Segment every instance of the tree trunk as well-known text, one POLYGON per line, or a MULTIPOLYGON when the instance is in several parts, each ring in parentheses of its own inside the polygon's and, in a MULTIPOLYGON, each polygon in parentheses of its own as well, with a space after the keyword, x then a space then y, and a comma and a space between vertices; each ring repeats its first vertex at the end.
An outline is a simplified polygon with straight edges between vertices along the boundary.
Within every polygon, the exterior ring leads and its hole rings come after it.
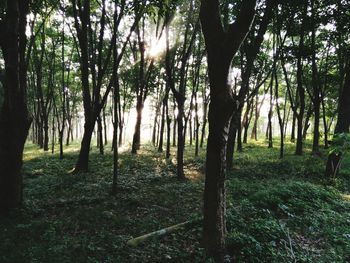
POLYGON ((26 37, 25 33, 26 27, 26 16, 29 10, 29 1, 21 0, 8 0, 6 7, 6 16, 3 22, 3 34, 0 41, 5 66, 4 95, 4 100, 0 112, 0 204, 0 215, 14 208, 19 207, 22 201, 22 176, 21 172, 24 144, 27 137, 31 121, 28 112, 26 102, 26 66, 25 59, 26 37))
POLYGON ((132 144, 132 150, 131 152, 135 155, 140 148, 141 134, 141 124, 142 118, 143 104, 142 99, 138 98, 136 107, 137 115, 135 127, 132 144))
POLYGON ((98 142, 99 152, 102 156, 104 154, 104 150, 103 135, 103 129, 101 117, 100 115, 97 119, 98 132, 97 130, 98 142))
POLYGON ((88 170, 89 157, 90 147, 92 135, 94 129, 95 121, 93 121, 89 119, 85 119, 84 130, 83 136, 81 144, 81 148, 79 153, 78 160, 75 167, 75 173, 80 172, 87 172, 88 170))
POLYGON ((272 126, 273 108, 273 75, 272 73, 272 77, 270 85, 270 107, 268 115, 268 135, 267 133, 268 141, 268 148, 273 148, 272 126))
POLYGON ((318 71, 316 61, 316 54, 317 50, 316 45, 316 34, 317 26, 315 18, 315 0, 311 0, 312 23, 313 24, 312 31, 312 67, 312 79, 313 95, 312 97, 314 113, 314 123, 313 140, 312 153, 314 154, 318 154, 319 152, 319 140, 320 134, 319 130, 320 120, 320 109, 321 105, 320 92, 320 85, 318 75, 318 71))
POLYGON ((309 123, 312 113, 313 108, 311 104, 310 104, 307 111, 304 123, 303 134, 303 140, 306 140, 308 130, 310 127, 310 123, 309 123))
POLYGON ((300 30, 300 37, 297 58, 297 92, 298 100, 300 105, 299 107, 299 111, 297 115, 297 139, 295 155, 303 155, 303 121, 305 109, 305 90, 303 84, 303 63, 302 59, 303 59, 302 55, 304 51, 305 26, 305 23, 307 23, 307 13, 308 1, 305 1, 302 13, 303 18, 302 23, 300 30))
POLYGON ((184 126, 183 122, 184 116, 184 106, 182 100, 180 103, 178 100, 178 107, 177 126, 177 175, 178 179, 182 180, 185 179, 184 170, 183 171, 184 147, 184 126))
POLYGON ((197 93, 196 91, 195 104, 195 132, 194 136, 195 138, 195 156, 197 157, 199 153, 199 136, 200 124, 198 114, 198 104, 197 97, 197 93))
POLYGON ((108 141, 106 140, 108 139, 107 136, 108 128, 106 120, 106 116, 105 107, 103 107, 103 126, 104 130, 103 128, 104 132, 104 145, 107 145, 108 141))
POLYGON ((243 137, 243 143, 247 144, 248 130, 251 119, 251 112, 253 101, 249 101, 248 103, 247 101, 247 106, 243 119, 243 126, 244 130, 243 137))
POLYGON ((164 134, 166 113, 166 109, 168 97, 168 90, 167 90, 162 102, 162 111, 161 120, 159 136, 158 152, 163 152, 163 148, 164 134))
POLYGON ((295 141, 295 136, 296 120, 296 115, 293 110, 292 124, 291 131, 291 142, 294 143, 295 141))
POLYGON ((49 133, 48 116, 47 114, 44 118, 44 126, 43 124, 44 132, 44 143, 43 145, 44 151, 48 151, 49 149, 49 133))
POLYGON ((241 122, 242 117, 242 113, 243 105, 241 107, 241 104, 238 108, 238 113, 236 121, 237 133, 237 151, 239 152, 243 152, 242 137, 242 120, 241 122))
POLYGON ((55 115, 53 111, 52 118, 52 124, 51 122, 52 128, 51 143, 51 153, 54 154, 55 140, 55 115))
POLYGON ((169 159, 170 157, 171 138, 171 119, 169 115, 169 102, 167 99, 166 110, 166 114, 167 130, 167 136, 166 153, 166 159, 169 159))
MULTIPOLYGON (((346 74, 343 88, 339 95, 338 116, 337 123, 335 129, 334 134, 345 133, 349 133, 350 121, 350 50, 348 50, 346 70, 346 74)), ((333 177, 337 175, 339 170, 340 164, 343 158, 342 153, 338 154, 333 153, 328 156, 325 175, 329 178, 333 176, 333 177)))
POLYGON ((324 131, 324 148, 327 149, 328 149, 329 145, 328 144, 328 127, 326 117, 326 113, 324 97, 323 92, 321 92, 321 98, 322 112, 322 116, 324 131))
POLYGON ((207 121, 207 112, 208 104, 205 100, 203 107, 203 112, 202 129, 201 134, 200 147, 202 148, 204 144, 205 133, 206 129, 207 121))
POLYGON ((173 105, 174 120, 173 129, 173 143, 172 143, 175 148, 176 145, 176 139, 177 123, 177 117, 175 113, 176 109, 176 105, 175 100, 174 98, 173 105))
POLYGON ((234 109, 234 101, 232 92, 228 83, 229 68, 232 60, 246 36, 250 28, 255 12, 255 1, 244 1, 235 23, 229 25, 228 30, 223 30, 219 8, 219 2, 214 0, 203 0, 201 3, 200 18, 207 51, 208 68, 210 87, 210 95, 211 101, 209 107, 208 122, 209 120, 209 133, 207 146, 206 167, 206 176, 204 194, 203 244, 208 254, 214 257, 216 262, 224 262, 225 245, 226 225, 225 217, 226 209, 226 193, 225 189, 226 171, 226 151, 228 132, 230 122, 234 109))

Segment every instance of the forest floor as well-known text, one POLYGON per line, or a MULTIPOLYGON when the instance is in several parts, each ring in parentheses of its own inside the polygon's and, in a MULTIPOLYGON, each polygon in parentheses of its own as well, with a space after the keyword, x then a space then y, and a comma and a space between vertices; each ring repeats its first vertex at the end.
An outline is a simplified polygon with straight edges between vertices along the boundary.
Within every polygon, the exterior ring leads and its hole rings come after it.
MULTIPOLYGON (((201 226, 170 234, 164 237, 150 240, 135 248, 127 247, 126 242, 131 238, 201 216, 204 179, 203 175, 205 150, 201 149, 201 155, 195 159, 193 147, 186 147, 185 173, 189 180, 179 182, 175 176, 176 171, 174 152, 171 161, 165 162, 164 157, 149 145, 145 145, 137 156, 131 155, 128 149, 120 154, 120 172, 118 194, 113 197, 110 193, 112 178, 112 155, 108 144, 104 156, 99 155, 95 145, 91 153, 89 173, 78 175, 69 174, 77 158, 79 145, 74 144, 65 149, 65 158, 60 161, 57 154, 45 153, 32 144, 26 144, 24 158, 24 206, 6 218, 0 219, 0 262, 127 262, 209 262, 200 246, 201 226)), ((228 207, 227 214, 228 234, 227 241, 229 252, 240 262, 350 262, 350 159, 344 163, 340 177, 327 181, 323 176, 326 154, 320 157, 313 157, 308 149, 303 157, 293 155, 294 145, 286 145, 286 156, 281 161, 278 157, 278 141, 273 149, 267 149, 265 141, 247 144, 243 153, 235 153, 234 168, 228 175, 228 207)))

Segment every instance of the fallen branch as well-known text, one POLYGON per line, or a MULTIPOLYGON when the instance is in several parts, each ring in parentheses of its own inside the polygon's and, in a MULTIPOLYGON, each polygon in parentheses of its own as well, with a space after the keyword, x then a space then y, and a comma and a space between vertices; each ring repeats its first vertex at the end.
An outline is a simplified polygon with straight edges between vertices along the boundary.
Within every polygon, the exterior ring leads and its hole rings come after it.
POLYGON ((144 235, 131 239, 127 242, 127 245, 134 247, 138 246, 141 243, 153 237, 160 237, 179 230, 186 228, 192 228, 202 222, 202 219, 194 219, 196 220, 192 220, 188 221, 161 229, 144 235))

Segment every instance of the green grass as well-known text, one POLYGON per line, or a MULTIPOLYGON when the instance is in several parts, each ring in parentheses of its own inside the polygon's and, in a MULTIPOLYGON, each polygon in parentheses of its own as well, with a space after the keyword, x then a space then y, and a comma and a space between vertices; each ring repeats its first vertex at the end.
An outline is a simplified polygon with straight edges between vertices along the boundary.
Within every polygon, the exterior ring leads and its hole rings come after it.
MULTIPOLYGON (((138 156, 131 155, 128 150, 120 154, 120 172, 118 193, 115 197, 110 194, 112 178, 112 155, 108 145, 104 157, 98 154, 96 147, 92 148, 89 173, 78 175, 69 173, 74 166, 80 145, 74 144, 65 149, 65 159, 59 160, 57 154, 44 153, 32 144, 27 144, 24 156, 24 207, 0 220, 0 262, 209 262, 200 246, 201 228, 197 227, 189 230, 177 232, 159 239, 153 239, 136 248, 126 246, 127 240, 201 215, 205 150, 195 159, 193 147, 186 147, 185 173, 189 180, 180 183, 175 177, 176 170, 174 153, 170 162, 165 161, 162 154, 157 153, 152 146, 145 145, 138 156)), ((325 156, 312 157, 308 148, 303 157, 293 155, 295 145, 287 144, 285 159, 278 159, 278 141, 273 149, 267 149, 265 141, 247 144, 243 153, 235 153, 234 169, 228 174, 228 205, 227 220, 228 234, 227 241, 229 254, 239 262, 350 262, 350 159, 345 160, 339 177, 332 180, 323 179, 325 156)))

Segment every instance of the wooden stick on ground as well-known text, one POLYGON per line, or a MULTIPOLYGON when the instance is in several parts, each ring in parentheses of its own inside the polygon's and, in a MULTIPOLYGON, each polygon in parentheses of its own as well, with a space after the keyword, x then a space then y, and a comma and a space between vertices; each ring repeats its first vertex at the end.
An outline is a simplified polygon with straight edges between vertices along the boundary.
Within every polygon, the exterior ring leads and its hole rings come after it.
POLYGON ((202 219, 194 219, 196 220, 192 220, 181 223, 158 230, 141 236, 131 239, 127 242, 127 245, 134 247, 135 247, 141 243, 153 237, 160 237, 173 232, 189 227, 191 228, 197 225, 202 222, 202 219))

